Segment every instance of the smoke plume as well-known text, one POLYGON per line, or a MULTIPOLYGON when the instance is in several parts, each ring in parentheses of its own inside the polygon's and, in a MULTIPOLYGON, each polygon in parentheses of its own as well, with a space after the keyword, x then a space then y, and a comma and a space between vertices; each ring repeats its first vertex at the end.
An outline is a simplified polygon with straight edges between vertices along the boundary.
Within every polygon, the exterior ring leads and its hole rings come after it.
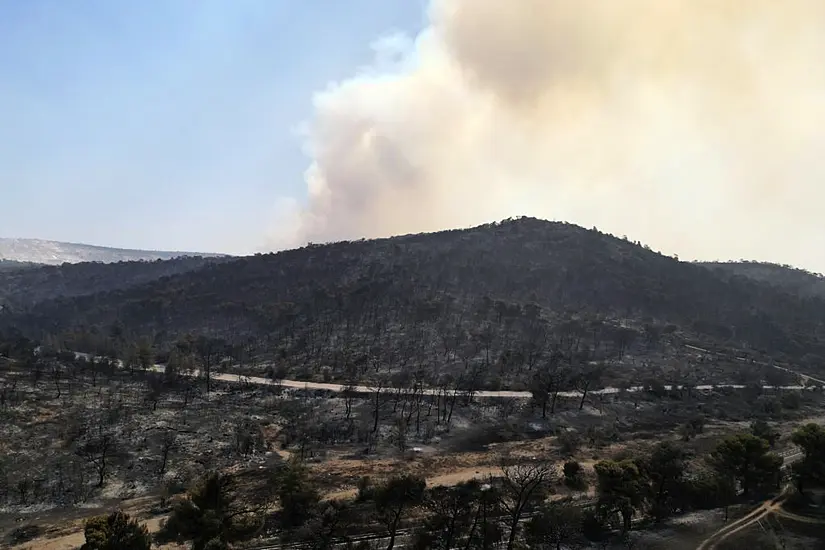
POLYGON ((288 244, 383 236, 467 226, 519 215, 564 220, 641 240, 659 250, 695 258, 755 258, 789 262, 825 270, 825 202, 825 3, 820 0, 622 0, 431 0, 427 27, 414 39, 397 35, 377 43, 375 64, 317 94, 307 132, 307 149, 312 161, 305 175, 309 199, 294 212, 288 244))

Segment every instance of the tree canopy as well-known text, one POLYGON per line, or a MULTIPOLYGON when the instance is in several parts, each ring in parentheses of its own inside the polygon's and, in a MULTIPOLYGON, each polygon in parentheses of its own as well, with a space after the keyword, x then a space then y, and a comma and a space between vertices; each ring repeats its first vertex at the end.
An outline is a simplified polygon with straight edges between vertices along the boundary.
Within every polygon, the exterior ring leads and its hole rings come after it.
POLYGON ((744 495, 749 497, 755 490, 764 489, 772 489, 778 486, 782 458, 775 454, 770 452, 770 444, 766 440, 751 434, 747 433, 732 436, 727 438, 719 444, 711 456, 711 462, 721 475, 739 484, 744 495))
POLYGON ((825 488, 825 428, 815 423, 809 423, 794 431, 792 438, 793 443, 799 446, 804 454, 803 459, 794 466, 794 471, 800 491, 810 487, 825 488))

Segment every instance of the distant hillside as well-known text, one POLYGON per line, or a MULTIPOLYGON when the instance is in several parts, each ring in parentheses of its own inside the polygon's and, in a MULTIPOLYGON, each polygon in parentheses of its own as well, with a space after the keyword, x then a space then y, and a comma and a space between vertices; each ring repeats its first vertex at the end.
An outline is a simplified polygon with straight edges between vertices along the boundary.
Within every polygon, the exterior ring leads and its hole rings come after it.
POLYGON ((112 264, 96 263, 67 264, 59 266, 49 266, 8 262, 9 266, 15 265, 4 270, 5 262, 0 262, 0 304, 12 311, 22 312, 40 302, 59 298, 63 299, 127 288, 199 269, 209 265, 228 260, 223 258, 182 257, 170 260, 120 262, 112 264))
POLYGON ((769 284, 802 297, 808 297, 813 296, 825 298, 825 279, 823 275, 785 265, 761 262, 708 262, 703 264, 710 268, 769 284))
POLYGON ((327 367, 337 372, 383 364, 416 366, 435 371, 450 364, 482 364, 504 374, 509 363, 535 360, 535 350, 572 349, 586 357, 617 357, 627 350, 640 357, 653 352, 668 334, 748 354, 769 354, 819 366, 825 353, 825 300, 803 300, 767 284, 678 261, 622 239, 569 224, 523 218, 469 229, 374 240, 329 244, 211 264, 199 269, 127 288, 40 303, 24 315, 6 316, 6 324, 34 333, 55 332, 71 333, 76 345, 90 349, 101 345, 112 328, 147 337, 161 348, 188 334, 213 337, 241 345, 252 340, 278 356, 283 364, 317 372, 327 367))
POLYGON ((187 256, 215 257, 219 255, 184 252, 174 252, 130 250, 33 239, 16 239, 0 238, 0 260, 41 264, 48 265, 60 265, 64 263, 98 262, 107 263, 113 263, 127 261, 143 261, 164 260, 187 256))

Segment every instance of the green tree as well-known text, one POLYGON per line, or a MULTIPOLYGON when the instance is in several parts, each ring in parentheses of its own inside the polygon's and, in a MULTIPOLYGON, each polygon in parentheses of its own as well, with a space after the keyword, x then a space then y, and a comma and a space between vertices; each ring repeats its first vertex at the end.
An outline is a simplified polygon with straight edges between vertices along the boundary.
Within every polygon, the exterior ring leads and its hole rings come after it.
POLYGON ((750 428, 750 433, 767 441, 771 448, 774 447, 780 435, 766 420, 756 420, 751 423, 750 428))
POLYGON ((813 423, 809 423, 794 431, 792 435, 792 442, 801 448, 804 455, 802 460, 794 465, 794 473, 798 490, 802 493, 805 488, 812 486, 825 487, 825 428, 813 423))
POLYGON ((280 522, 283 529, 288 531, 303 526, 312 516, 320 500, 320 496, 311 484, 306 466, 294 460, 276 473, 275 479, 276 493, 281 505, 280 522))
POLYGON ((192 541, 192 550, 205 550, 208 545, 215 546, 215 540, 226 544, 247 539, 260 529, 262 508, 259 504, 239 498, 235 485, 235 480, 232 476, 215 473, 209 473, 187 498, 176 505, 158 536, 160 542, 176 541, 182 543, 188 541, 192 541))
POLYGON ((664 442, 655 446, 648 459, 639 461, 644 474, 648 477, 650 485, 650 508, 653 518, 660 521, 668 517, 678 508, 685 504, 679 502, 679 496, 682 491, 684 479, 690 454, 680 446, 670 442, 664 442))
POLYGON ((725 507, 726 519, 729 505, 733 503, 736 496, 735 483, 733 479, 721 475, 714 469, 700 467, 693 471, 691 477, 683 484, 681 496, 691 509, 709 509, 725 507))
POLYGON ((382 486, 377 488, 374 494, 374 501, 376 509, 377 517, 386 527, 389 538, 387 550, 394 548, 397 533, 405 513, 411 508, 421 503, 423 499, 426 486, 425 479, 410 475, 405 475, 392 478, 382 486))
POLYGON ((594 467, 597 479, 598 506, 605 518, 617 513, 621 517, 623 535, 630 531, 633 514, 642 508, 647 492, 647 480, 634 461, 625 460, 618 462, 610 460, 604 460, 597 463, 594 467))
POLYGON ((568 488, 581 491, 587 489, 587 482, 584 475, 584 470, 580 463, 576 461, 567 461, 563 467, 563 479, 564 483, 568 488))
POLYGON ((84 532, 86 542, 82 545, 81 550, 150 550, 151 540, 147 528, 120 511, 116 511, 107 516, 101 516, 90 519, 86 522, 84 532))
POLYGON ((731 436, 720 443, 710 457, 710 463, 722 477, 740 484, 743 493, 746 497, 751 495, 754 490, 771 486, 775 487, 778 483, 782 458, 770 452, 770 447, 768 442, 761 438, 748 433, 731 436))

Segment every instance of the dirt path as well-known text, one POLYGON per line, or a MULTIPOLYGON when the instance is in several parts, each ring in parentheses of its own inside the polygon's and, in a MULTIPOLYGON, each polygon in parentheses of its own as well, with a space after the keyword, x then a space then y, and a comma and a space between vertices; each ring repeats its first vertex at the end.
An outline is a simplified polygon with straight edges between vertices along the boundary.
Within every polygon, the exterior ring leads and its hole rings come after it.
POLYGON ((814 518, 803 516, 789 512, 783 509, 779 509, 774 512, 777 516, 799 522, 804 523, 825 525, 825 519, 814 518))
MULTIPOLYGON (((478 467, 474 468, 469 468, 430 477, 426 479, 427 487, 447 486, 453 486, 467 481, 476 480, 483 480, 493 476, 501 476, 501 469, 498 467, 478 467)), ((345 500, 357 497, 358 488, 350 488, 348 489, 327 493, 324 497, 325 500, 345 500)))
MULTIPOLYGON (((42 537, 28 543, 16 546, 11 550, 75 550, 84 544, 85 538, 83 532, 83 521, 76 522, 66 529, 73 532, 53 538, 42 537)), ((491 475, 499 475, 502 471, 497 467, 479 467, 460 470, 427 478, 427 486, 451 486, 474 479, 484 479, 491 475)), ((324 500, 342 500, 354 498, 357 494, 356 487, 344 490, 331 492, 324 495, 324 500)), ((159 531, 161 523, 168 516, 160 516, 151 518, 141 523, 147 527, 151 534, 159 531)), ((158 548, 171 550, 179 547, 176 545, 165 545, 158 548)))
POLYGON ((696 550, 711 550, 724 540, 759 521, 772 512, 777 504, 770 500, 763 503, 757 508, 742 518, 718 530, 700 544, 696 550))
MULTIPOLYGON (((12 550, 76 550, 82 546, 85 542, 85 536, 83 530, 83 521, 78 522, 74 522, 71 526, 67 526, 66 531, 72 532, 56 536, 44 536, 23 544, 12 547, 12 550)), ((153 517, 141 522, 148 529, 150 533, 155 533, 159 531, 162 523, 168 516, 163 516, 153 517)), ((180 548, 180 546, 175 544, 170 545, 152 546, 160 549, 169 550, 180 548)))
POLYGON ((754 510, 742 518, 730 524, 723 527, 704 540, 697 548, 697 550, 711 550, 715 548, 723 541, 760 521, 770 515, 774 514, 792 519, 796 519, 800 521, 818 523, 820 522, 811 518, 806 518, 784 511, 782 507, 787 496, 790 484, 783 489, 780 495, 764 502, 754 510))
MULTIPOLYGON (((380 482, 386 477, 406 471, 425 476, 428 487, 441 486, 451 486, 474 479, 481 480, 501 475, 501 467, 495 464, 495 452, 476 452, 441 457, 426 457, 414 463, 401 460, 386 459, 369 461, 350 459, 336 460, 314 466, 313 470, 321 477, 330 475, 355 481, 364 475, 369 475, 376 482, 380 482)), ((84 543, 83 524, 85 520, 76 520, 64 527, 62 534, 41 537, 33 541, 13 547, 13 550, 76 550, 84 543)), ((513 456, 528 457, 545 455, 554 438, 549 437, 533 441, 502 444, 497 448, 513 456)), ((324 500, 341 500, 353 498, 358 494, 354 484, 337 490, 327 491, 324 495, 324 500)), ((135 517, 141 517, 151 504, 144 500, 124 506, 124 511, 135 517)), ((157 516, 140 521, 153 533, 159 530, 161 521, 167 516, 157 516)), ((625 449, 626 445, 613 445, 604 450, 605 455, 625 449)), ((595 461, 584 457, 584 451, 580 461, 585 468, 591 468, 595 461)), ((180 548, 175 545, 166 545, 159 548, 166 550, 180 548)), ((558 499, 567 494, 559 488, 558 499)), ((556 466, 561 467, 564 461, 558 460, 556 466)))

